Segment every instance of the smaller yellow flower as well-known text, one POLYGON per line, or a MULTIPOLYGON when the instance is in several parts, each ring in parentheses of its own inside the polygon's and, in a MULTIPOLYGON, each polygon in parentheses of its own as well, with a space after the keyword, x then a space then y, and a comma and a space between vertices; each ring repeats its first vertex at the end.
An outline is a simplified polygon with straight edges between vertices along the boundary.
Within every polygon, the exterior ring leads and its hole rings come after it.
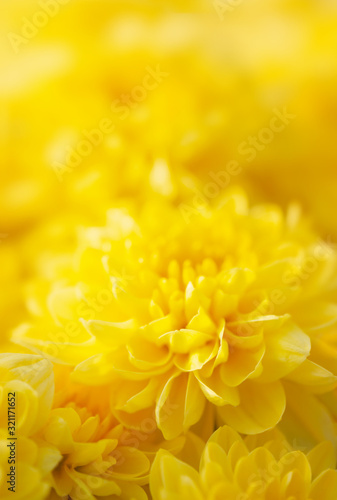
POLYGON ((199 472, 163 450, 159 451, 151 469, 150 488, 154 500, 225 500, 335 500, 337 496, 337 487, 336 454, 330 442, 324 442, 312 449, 307 455, 303 452, 292 448, 277 430, 269 432, 261 438, 249 437, 244 440, 232 429, 226 426, 217 430, 208 441, 201 458, 199 472))
MULTIPOLYGON (((50 482, 53 489, 52 500, 68 498, 75 500, 88 500, 117 498, 121 500, 144 500, 148 498, 144 486, 148 485, 150 468, 158 449, 167 449, 175 455, 185 449, 188 439, 183 437, 170 441, 165 441, 156 426, 154 418, 152 422, 143 420, 142 431, 128 429, 118 422, 109 410, 109 401, 106 387, 90 388, 71 382, 71 371, 67 366, 54 365, 55 385, 54 406, 49 415, 48 421, 39 434, 41 440, 59 451, 61 459, 50 474, 50 482)), ((192 434, 190 442, 196 442, 192 434)), ((198 440, 199 449, 203 450, 198 440)), ((189 457, 187 453, 180 455, 189 457)))
POLYGON ((148 498, 139 484, 146 484, 150 465, 149 460, 144 453, 132 446, 119 446, 119 438, 123 440, 124 428, 120 425, 113 426, 112 418, 108 415, 102 422, 98 415, 92 415, 86 408, 79 408, 74 404, 70 404, 65 407, 52 410, 49 421, 43 432, 43 438, 49 443, 57 448, 63 456, 62 460, 53 472, 52 485, 60 499, 69 496, 74 500, 93 500, 97 498, 111 498, 110 495, 116 495, 121 499, 133 498, 139 500, 148 498))

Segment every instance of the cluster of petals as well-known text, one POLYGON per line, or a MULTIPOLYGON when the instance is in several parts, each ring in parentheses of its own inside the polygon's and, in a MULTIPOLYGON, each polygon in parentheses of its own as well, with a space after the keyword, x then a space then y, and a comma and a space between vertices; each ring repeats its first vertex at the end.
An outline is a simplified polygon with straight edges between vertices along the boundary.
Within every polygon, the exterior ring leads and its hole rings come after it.
POLYGON ((197 500, 334 500, 337 495, 336 453, 330 442, 322 442, 307 453, 293 448, 276 430, 265 434, 260 443, 255 439, 243 439, 232 429, 226 426, 218 429, 209 439, 203 451, 198 470, 180 460, 163 450, 159 451, 151 471, 150 484, 153 500, 188 500, 192 498, 197 500))

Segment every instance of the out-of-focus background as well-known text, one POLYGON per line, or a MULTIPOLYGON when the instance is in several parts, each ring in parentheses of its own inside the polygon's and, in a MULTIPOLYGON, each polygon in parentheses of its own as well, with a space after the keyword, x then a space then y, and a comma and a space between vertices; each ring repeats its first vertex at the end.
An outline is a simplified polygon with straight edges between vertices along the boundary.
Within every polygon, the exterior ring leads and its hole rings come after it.
POLYGON ((240 185, 247 190, 253 202, 270 201, 286 206, 296 200, 323 238, 333 242, 337 235, 336 209, 337 202, 337 4, 335 0, 239 0, 176 1, 58 0, 2 0, 0 7, 0 158, 1 172, 0 195, 0 312, 3 336, 25 316, 32 287, 43 287, 44 280, 52 280, 69 261, 81 226, 103 223, 108 207, 142 203, 150 196, 164 198, 177 206, 186 202, 195 211, 212 201, 219 191, 240 185))

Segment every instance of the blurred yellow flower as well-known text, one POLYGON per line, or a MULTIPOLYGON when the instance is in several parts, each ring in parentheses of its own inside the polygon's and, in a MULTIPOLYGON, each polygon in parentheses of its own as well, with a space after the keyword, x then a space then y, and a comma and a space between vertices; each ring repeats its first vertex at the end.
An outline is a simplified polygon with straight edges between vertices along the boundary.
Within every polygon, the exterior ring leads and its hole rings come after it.
POLYGON ((0 354, 0 495, 3 500, 18 497, 23 500, 42 500, 47 498, 51 488, 48 479, 49 472, 60 462, 62 457, 58 450, 44 441, 38 438, 38 434, 47 421, 51 410, 54 393, 54 380, 52 364, 47 360, 40 356, 20 354, 0 354), (13 410, 14 420, 10 419, 8 409, 13 410), (9 406, 8 401, 14 402, 14 406, 9 406), (14 474, 11 478, 9 475, 14 469, 14 474))
POLYGON ((0 188, 0 229, 18 233, 64 209, 99 219, 113 199, 131 195, 143 199, 148 189, 156 185, 151 174, 158 160, 164 159, 170 170, 163 194, 173 200, 179 198, 185 172, 196 174, 203 183, 212 170, 222 170, 228 161, 240 159, 243 169, 240 181, 247 185, 256 198, 271 199, 283 204, 294 198, 302 201, 323 232, 336 233, 328 205, 317 189, 333 204, 337 180, 335 171, 336 153, 334 149, 337 69, 335 55, 336 33, 336 8, 333 2, 258 0, 246 2, 219 18, 213 1, 178 2, 110 3, 103 0, 70 2, 59 6, 56 0, 50 0, 57 12, 51 17, 32 1, 13 0, 3 9, 1 26, 5 43, 1 47, 0 102, 4 110, 1 123, 0 152, 5 178, 0 188), (290 128, 275 137, 272 142, 259 142, 255 160, 251 162, 240 152, 248 137, 258 137, 270 120, 274 108, 284 107, 297 116, 290 128), (136 100, 147 67, 153 65, 168 75, 155 90, 136 100), (101 121, 110 122, 109 133, 96 134, 101 121), (42 16, 48 21, 41 29, 34 26, 34 19, 42 16), (26 40, 17 47, 12 43, 13 33, 26 40), (64 165, 61 184, 56 173, 60 164, 64 165), (89 145, 82 147, 90 135, 89 145))
POLYGON ((295 449, 275 431, 264 444, 250 447, 249 440, 245 441, 233 430, 226 426, 217 430, 207 442, 201 458, 199 472, 187 464, 179 460, 166 451, 159 451, 151 470, 150 485, 153 500, 187 500, 191 498, 198 500, 302 500, 335 500, 337 493, 336 454, 330 442, 323 442, 307 454, 295 449))

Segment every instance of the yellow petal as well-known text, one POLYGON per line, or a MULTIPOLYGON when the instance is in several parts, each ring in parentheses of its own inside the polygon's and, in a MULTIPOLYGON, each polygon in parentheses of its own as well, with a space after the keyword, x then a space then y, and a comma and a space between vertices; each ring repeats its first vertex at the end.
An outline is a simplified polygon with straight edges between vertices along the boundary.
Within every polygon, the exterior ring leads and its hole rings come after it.
POLYGON ((312 477, 310 464, 306 456, 301 452, 297 450, 284 454, 279 462, 281 471, 283 476, 296 469, 300 474, 303 480, 306 485, 310 484, 312 477))
POLYGON ((125 344, 130 338, 136 330, 136 324, 134 320, 130 320, 123 322, 117 323, 109 322, 105 321, 93 320, 86 321, 82 319, 81 322, 88 332, 100 342, 110 349, 113 349, 120 346, 125 344))
POLYGON ((66 462, 70 466, 74 467, 78 467, 86 465, 94 461, 103 454, 107 445, 106 440, 102 440, 97 442, 91 443, 75 443, 74 449, 71 453, 67 455, 66 462))
POLYGON ((36 465, 42 474, 45 475, 55 469, 61 461, 63 457, 59 450, 56 448, 47 446, 44 442, 40 443, 39 444, 38 457, 36 465))
POLYGON ((212 435, 209 440, 209 442, 213 442, 219 444, 224 451, 228 454, 234 444, 241 441, 241 437, 234 429, 230 427, 225 425, 216 430, 212 435))
POLYGON ((118 496, 118 500, 148 500, 148 497, 146 493, 143 488, 136 484, 133 484, 129 482, 118 481, 118 485, 121 490, 120 496, 119 494, 118 496))
POLYGON ((333 421, 326 407, 314 396, 295 384, 288 382, 283 382, 286 391, 287 403, 287 408, 283 418, 280 424, 280 428, 290 442, 294 441, 299 444, 301 443, 309 447, 315 446, 319 442, 329 440, 335 443, 336 438, 333 421))
POLYGON ((170 377, 162 391, 156 406, 156 419, 158 427, 163 433, 165 439, 173 439, 186 430, 200 419, 205 405, 205 399, 195 378, 192 372, 188 374, 175 374, 170 377))
POLYGON ((208 442, 205 447, 200 464, 200 469, 201 473, 200 475, 203 487, 205 491, 209 491, 214 484, 219 483, 225 480, 229 482, 233 482, 233 474, 231 464, 227 454, 221 446, 214 442, 208 442))
POLYGON ((226 385, 223 381, 221 377, 221 370, 219 366, 213 373, 210 377, 204 377, 201 370, 201 372, 195 372, 195 376, 199 382, 201 389, 208 400, 213 404, 218 406, 222 406, 226 404, 230 404, 234 406, 238 405, 240 401, 238 388, 234 387, 230 387, 226 385))
POLYGON ((72 336, 63 330, 54 332, 50 330, 50 326, 46 325, 42 325, 32 326, 28 324, 23 324, 14 331, 12 337, 13 342, 23 346, 32 351, 40 353, 44 353, 45 358, 49 359, 55 362, 60 362, 74 366, 93 355, 96 349, 95 346, 96 341, 94 337, 88 338, 88 333, 82 328, 86 335, 86 339, 82 341, 82 335, 76 336, 77 342, 70 342, 72 336), (47 332, 47 340, 46 337, 46 330, 47 332))
POLYGON ((189 321, 196 315, 197 315, 200 308, 204 308, 207 312, 209 309, 211 304, 211 300, 202 293, 202 292, 195 288, 191 281, 189 282, 186 288, 185 295, 185 312, 187 320, 189 321))
POLYGON ((255 273, 251 269, 247 268, 233 268, 229 270, 222 273, 220 283, 222 288, 224 292, 235 294, 241 294, 255 280, 255 273))
POLYGON ((274 479, 273 472, 276 466, 276 461, 273 455, 265 448, 258 448, 248 455, 240 459, 235 469, 234 475, 234 479, 242 491, 247 491, 252 488, 255 483, 260 490, 262 485, 265 488, 267 484, 274 479))
POLYGON ((75 447, 74 442, 72 436, 71 430, 66 420, 60 416, 54 416, 46 426, 43 434, 46 441, 54 446, 59 449, 62 454, 67 454, 72 452, 75 447))
POLYGON ((179 354, 174 357, 174 363, 179 370, 188 372, 191 371, 196 371, 201 369, 209 362, 215 357, 218 351, 217 345, 210 342, 203 346, 198 348, 194 348, 187 354, 179 354))
POLYGON ((310 491, 310 500, 335 500, 337 497, 337 470, 327 470, 317 477, 312 484, 310 491))
POLYGON ((129 355, 129 359, 133 366, 141 370, 150 370, 158 366, 162 366, 169 363, 171 356, 169 349, 165 346, 159 347, 153 343, 149 342, 144 339, 135 338, 127 343, 127 350, 129 355))
POLYGON ((238 347, 232 347, 227 361, 220 366, 220 373, 223 383, 230 387, 236 387, 243 383, 248 378, 252 376, 257 372, 260 373, 259 369, 265 352, 264 346, 253 350, 249 350, 241 349, 239 345, 238 347))
POLYGON ((74 484, 73 488, 69 495, 72 498, 80 500, 80 498, 84 498, 87 500, 95 500, 95 494, 100 496, 117 495, 121 494, 121 489, 118 485, 114 480, 108 480, 104 478, 97 476, 92 476, 80 473, 75 469, 68 469, 67 472, 69 476, 72 480, 74 484))
POLYGON ((305 483, 304 479, 299 471, 295 469, 284 476, 281 482, 281 492, 285 498, 294 498, 297 500, 307 500, 307 496, 309 488, 309 485, 305 483))
POLYGON ((150 488, 152 496, 156 500, 170 500, 188 498, 193 498, 193 500, 203 500, 204 498, 199 487, 199 477, 197 472, 190 466, 180 461, 164 450, 160 450, 157 455, 151 469, 150 478, 150 488))
POLYGON ((150 462, 146 456, 143 452, 134 447, 126 446, 119 446, 115 453, 118 453, 118 458, 117 463, 110 468, 109 471, 114 479, 123 479, 127 480, 129 478, 145 476, 149 472, 150 466, 150 462))
POLYGON ((113 368, 109 362, 109 355, 103 354, 97 354, 79 363, 71 373, 71 381, 84 384, 88 386, 97 386, 104 385, 108 383, 113 379, 114 373, 113 368))
POLYGON ((149 380, 133 381, 122 381, 114 383, 111 390, 111 403, 114 409, 121 410, 128 413, 133 413, 150 407, 155 403, 159 388, 159 380, 153 378, 149 380))
POLYGON ((327 392, 332 390, 336 387, 337 383, 337 377, 323 367, 320 366, 307 359, 303 363, 287 376, 287 379, 293 382, 303 385, 307 389, 316 394, 327 392))
POLYGON ((324 470, 329 469, 336 469, 336 452, 332 442, 326 441, 319 444, 308 453, 307 457, 309 461, 311 468, 313 478, 315 478, 321 474, 324 470))
POLYGON ((194 330, 182 329, 171 332, 167 332, 159 338, 161 342, 166 343, 170 346, 173 352, 183 354, 189 353, 193 349, 203 346, 213 338, 209 334, 194 330))
POLYGON ((274 331, 265 336, 266 351, 263 361, 263 373, 261 379, 266 382, 272 382, 286 376, 304 362, 310 353, 311 346, 310 339, 303 331, 290 321, 287 321, 286 323, 274 331))
POLYGON ((281 382, 276 382, 269 384, 261 384, 247 381, 239 387, 240 399, 240 405, 235 407, 228 405, 218 408, 218 412, 222 420, 239 432, 246 434, 251 434, 263 432, 275 426, 280 420, 284 412, 286 404, 285 394, 281 382))
POLYGON ((191 318, 189 322, 186 327, 187 330, 192 330, 204 333, 210 335, 214 335, 216 331, 216 326, 210 317, 205 311, 202 307, 200 307, 197 314, 191 318))

